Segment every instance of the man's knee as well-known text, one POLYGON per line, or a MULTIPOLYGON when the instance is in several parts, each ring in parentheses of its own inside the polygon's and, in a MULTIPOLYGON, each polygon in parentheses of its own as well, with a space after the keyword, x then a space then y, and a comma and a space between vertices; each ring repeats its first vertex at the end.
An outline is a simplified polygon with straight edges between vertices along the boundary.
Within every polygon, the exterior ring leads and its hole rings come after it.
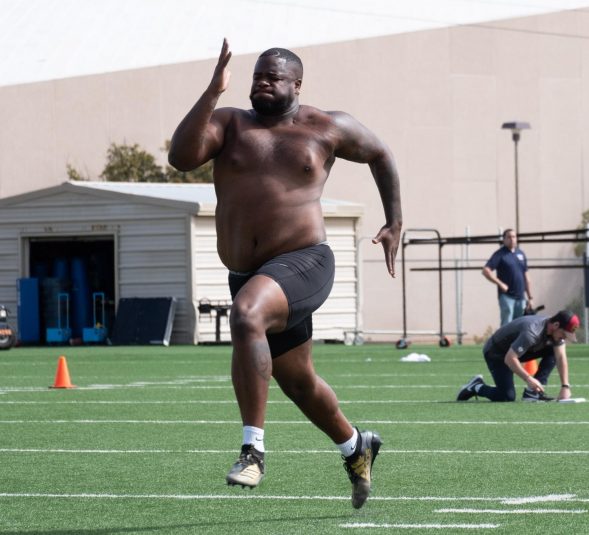
POLYGON ((256 308, 241 300, 237 300, 232 304, 229 322, 232 335, 242 337, 258 333, 265 333, 265 328, 262 315, 256 310, 256 308))
POLYGON ((516 394, 515 390, 508 390, 506 391, 498 391, 496 397, 497 398, 492 401, 503 402, 514 402, 516 398, 516 394))

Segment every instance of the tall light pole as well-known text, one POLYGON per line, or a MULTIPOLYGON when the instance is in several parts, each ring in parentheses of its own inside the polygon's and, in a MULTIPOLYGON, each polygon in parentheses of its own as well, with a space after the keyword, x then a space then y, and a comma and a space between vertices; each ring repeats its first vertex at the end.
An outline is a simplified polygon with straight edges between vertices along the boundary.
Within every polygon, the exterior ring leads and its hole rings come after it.
POLYGON ((502 124, 502 129, 509 129, 512 133, 512 139, 514 142, 514 151, 515 173, 515 211, 516 215, 515 224, 515 231, 519 236, 519 184, 518 161, 518 144, 520 137, 521 130, 531 128, 529 123, 525 122, 507 122, 502 124))

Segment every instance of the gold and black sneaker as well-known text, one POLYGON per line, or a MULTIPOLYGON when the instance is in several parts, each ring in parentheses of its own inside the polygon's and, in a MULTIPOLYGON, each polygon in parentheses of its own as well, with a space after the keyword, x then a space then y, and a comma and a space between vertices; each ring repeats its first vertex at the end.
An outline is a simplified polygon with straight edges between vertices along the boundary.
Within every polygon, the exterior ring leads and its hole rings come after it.
POLYGON ((371 488, 371 476, 372 466, 382 444, 382 440, 377 433, 369 431, 359 432, 359 450, 349 457, 343 457, 344 461, 344 466, 352 483, 352 504, 354 508, 358 509, 362 507, 369 495, 371 488))
POLYGON ((264 476, 264 453, 260 452, 254 448, 253 444, 244 444, 241 449, 241 453, 236 463, 234 464, 226 477, 227 484, 232 486, 241 484, 242 488, 246 487, 254 488, 260 483, 264 476))

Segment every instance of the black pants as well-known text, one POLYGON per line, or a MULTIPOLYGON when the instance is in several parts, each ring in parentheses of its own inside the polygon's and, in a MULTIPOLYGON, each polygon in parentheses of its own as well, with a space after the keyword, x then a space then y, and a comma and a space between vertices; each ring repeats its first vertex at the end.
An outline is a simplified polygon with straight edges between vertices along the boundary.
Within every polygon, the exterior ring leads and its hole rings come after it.
POLYGON ((266 334, 272 357, 275 358, 304 343, 312 337, 312 313, 320 307, 328 297, 334 281, 335 267, 334 255, 328 244, 324 243, 280 255, 267 262, 254 272, 246 273, 240 273, 230 272, 229 277, 230 290, 233 300, 250 278, 260 274, 270 277, 280 285, 288 301, 289 311, 288 321, 285 330, 279 333, 266 334))
MULTIPOLYGON (((496 387, 483 385, 480 389, 477 395, 483 397, 487 398, 492 401, 502 402, 515 401, 516 395, 514 381, 514 374, 503 360, 489 359, 485 354, 485 359, 487 366, 493 377, 496 387)), ((541 359, 537 373, 534 376, 541 384, 546 385, 550 374, 553 370, 556 364, 556 359, 554 355, 554 351, 552 347, 547 347, 542 351, 532 356, 524 354, 520 359, 521 363, 537 358, 541 359)))

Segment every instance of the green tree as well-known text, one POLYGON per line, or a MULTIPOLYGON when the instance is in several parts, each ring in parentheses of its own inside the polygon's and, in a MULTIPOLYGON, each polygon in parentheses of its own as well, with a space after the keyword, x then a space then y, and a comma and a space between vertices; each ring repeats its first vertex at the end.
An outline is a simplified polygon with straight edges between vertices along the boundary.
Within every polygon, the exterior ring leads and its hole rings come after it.
POLYGON ((125 144, 119 145, 112 143, 107 151, 107 163, 100 177, 108 181, 121 182, 165 182, 165 176, 161 167, 155 162, 155 157, 144 150, 140 148, 138 144, 130 145, 125 144))
MULTIPOLYGON (((211 160, 196 169, 188 172, 181 172, 169 165, 164 169, 156 163, 155 157, 144 150, 137 144, 132 145, 112 143, 107 151, 107 163, 100 176, 103 180, 118 182, 158 182, 181 183, 213 183, 213 164, 211 160)), ((67 176, 71 180, 77 181, 90 180, 88 175, 84 174, 68 163, 66 167, 67 176)), ((171 141, 166 139, 163 151, 169 152, 171 141)))
POLYGON ((66 170, 69 180, 76 181, 86 181, 90 178, 86 175, 84 175, 70 164, 68 163, 66 166, 66 170))

